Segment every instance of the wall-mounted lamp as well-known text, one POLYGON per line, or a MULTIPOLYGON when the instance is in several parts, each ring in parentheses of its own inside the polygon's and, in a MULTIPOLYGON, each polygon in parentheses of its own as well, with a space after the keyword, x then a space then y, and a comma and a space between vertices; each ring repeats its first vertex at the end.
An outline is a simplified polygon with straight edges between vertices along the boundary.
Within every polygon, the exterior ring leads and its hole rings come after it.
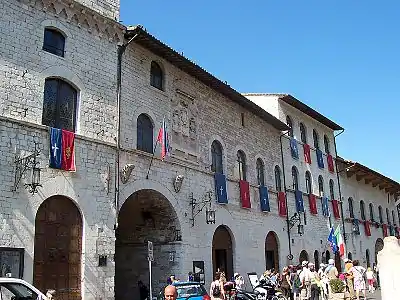
POLYGON ((190 194, 190 201, 189 205, 191 206, 191 215, 192 227, 194 227, 195 222, 195 218, 208 204, 208 208, 206 208, 206 223, 209 224, 215 224, 215 210, 211 210, 212 193, 213 192, 209 191, 204 195, 204 199, 199 202, 193 197, 193 193, 190 194))
POLYGON ((288 220, 289 226, 289 230, 293 228, 295 224, 299 223, 298 226, 298 233, 300 236, 304 234, 304 225, 301 224, 301 219, 299 214, 298 213, 294 213, 294 215, 288 220))
POLYGON ((181 230, 177 229, 175 229, 174 232, 174 241, 182 241, 182 239, 181 230))
POLYGON ((169 252, 169 262, 174 262, 175 258, 175 253, 173 252, 169 252))
POLYGON ((21 180, 26 171, 30 169, 32 170, 31 175, 31 183, 25 184, 25 188, 28 188, 29 192, 32 194, 38 193, 37 188, 42 186, 40 183, 40 174, 41 170, 38 165, 37 157, 39 156, 40 152, 37 146, 38 145, 36 142, 34 143, 35 147, 33 153, 25 157, 21 157, 17 156, 15 162, 16 167, 15 172, 15 180, 14 184, 13 191, 16 191, 21 180))

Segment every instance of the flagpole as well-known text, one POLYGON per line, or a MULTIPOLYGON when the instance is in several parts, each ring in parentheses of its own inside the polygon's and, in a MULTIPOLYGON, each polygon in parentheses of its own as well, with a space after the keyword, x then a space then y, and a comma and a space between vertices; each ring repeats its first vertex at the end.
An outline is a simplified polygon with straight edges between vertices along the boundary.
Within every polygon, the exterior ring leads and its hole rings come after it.
POLYGON ((147 171, 146 179, 150 178, 149 177, 149 174, 153 161, 155 153, 156 150, 159 142, 157 138, 157 140, 155 146, 153 150, 153 155, 152 155, 149 167, 147 171))

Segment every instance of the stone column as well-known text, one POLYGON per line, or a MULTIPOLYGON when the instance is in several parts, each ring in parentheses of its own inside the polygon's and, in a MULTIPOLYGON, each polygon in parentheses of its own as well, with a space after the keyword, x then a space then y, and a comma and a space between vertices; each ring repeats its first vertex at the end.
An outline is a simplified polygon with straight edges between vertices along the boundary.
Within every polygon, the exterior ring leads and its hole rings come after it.
POLYGON ((381 300, 390 300, 397 299, 400 294, 400 279, 398 266, 400 266, 400 246, 397 238, 392 236, 384 238, 384 246, 382 250, 377 254, 378 265, 377 265, 379 272, 381 288, 381 300))

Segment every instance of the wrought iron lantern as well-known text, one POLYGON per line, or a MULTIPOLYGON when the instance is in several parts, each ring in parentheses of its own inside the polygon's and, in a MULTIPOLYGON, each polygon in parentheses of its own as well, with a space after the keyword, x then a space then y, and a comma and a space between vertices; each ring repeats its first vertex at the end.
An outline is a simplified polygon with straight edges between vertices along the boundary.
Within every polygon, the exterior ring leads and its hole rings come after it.
POLYGON ((215 224, 215 210, 212 210, 207 208, 206 211, 206 223, 209 224, 215 224))
POLYGON ((298 233, 301 237, 304 233, 304 225, 300 224, 298 226, 298 233))
POLYGON ((304 233, 304 226, 305 225, 301 224, 301 219, 299 214, 298 213, 294 213, 294 215, 288 220, 289 230, 293 228, 297 223, 299 223, 297 227, 298 229, 298 233, 301 237, 304 233))
POLYGON ((37 188, 42 186, 40 182, 41 176, 41 170, 39 166, 39 161, 38 163, 37 158, 41 152, 37 148, 37 144, 35 141, 35 148, 33 153, 25 157, 16 157, 15 163, 16 165, 15 178, 15 182, 14 186, 13 191, 16 191, 19 184, 23 176, 27 170, 31 169, 31 178, 30 183, 25 184, 25 186, 32 195, 38 192, 37 188))

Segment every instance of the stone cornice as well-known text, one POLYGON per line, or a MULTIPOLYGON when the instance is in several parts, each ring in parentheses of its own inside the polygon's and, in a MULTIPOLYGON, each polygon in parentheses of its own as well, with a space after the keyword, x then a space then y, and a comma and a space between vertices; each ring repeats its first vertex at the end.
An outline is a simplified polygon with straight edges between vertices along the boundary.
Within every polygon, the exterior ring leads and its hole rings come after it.
POLYGON ((84 30, 86 30, 92 34, 98 36, 103 39, 106 39, 116 44, 124 42, 124 35, 126 30, 125 26, 110 18, 106 17, 91 9, 73 0, 16 0, 19 2, 29 7, 44 11, 45 12, 58 18, 64 19, 69 23, 73 24, 84 30))

